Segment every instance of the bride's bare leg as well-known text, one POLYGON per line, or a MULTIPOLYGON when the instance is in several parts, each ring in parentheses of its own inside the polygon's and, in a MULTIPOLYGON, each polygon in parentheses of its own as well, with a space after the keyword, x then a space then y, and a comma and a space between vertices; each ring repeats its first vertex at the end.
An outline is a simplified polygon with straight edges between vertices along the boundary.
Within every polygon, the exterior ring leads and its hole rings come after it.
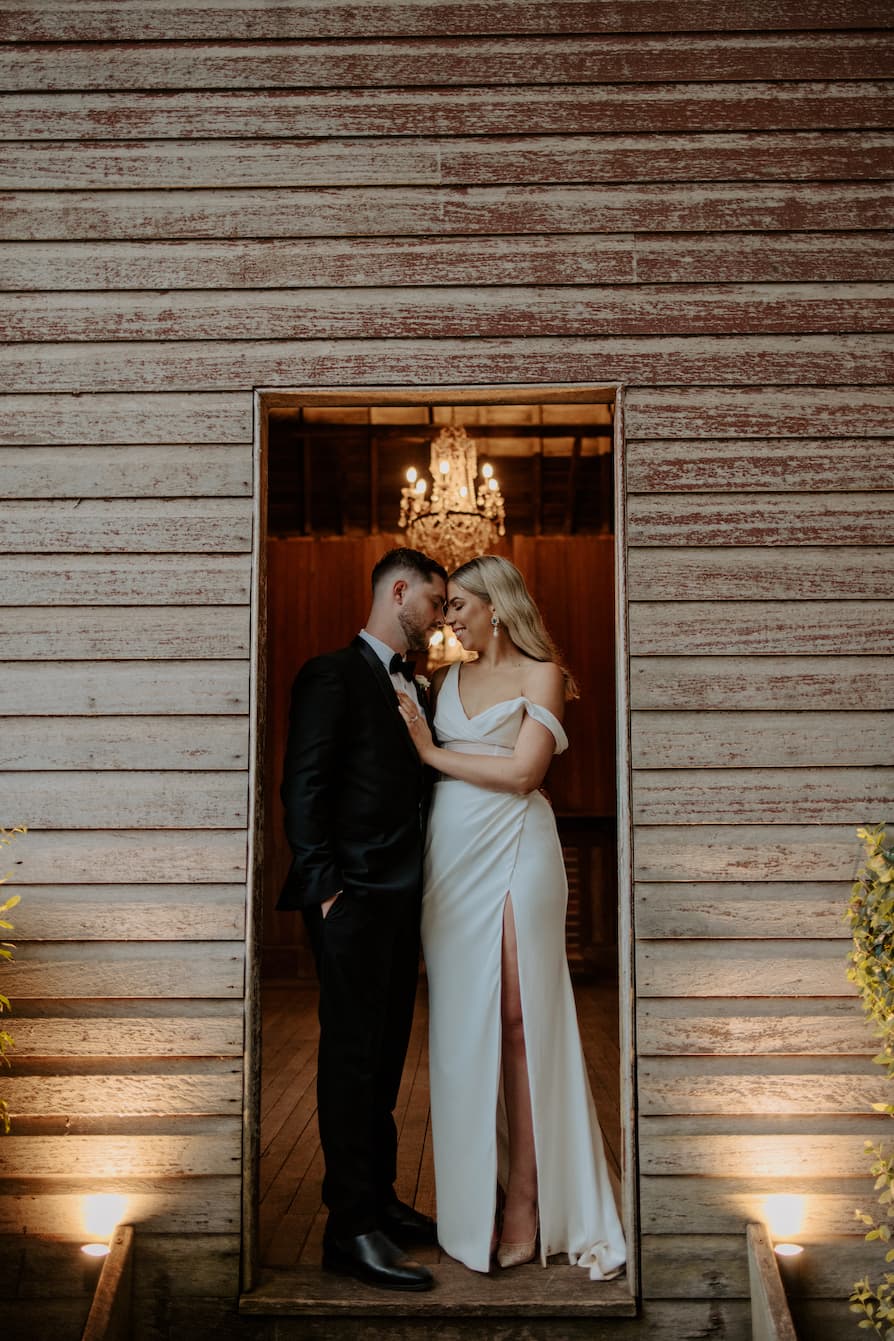
POLYGON ((501 1239, 505 1243, 521 1244, 532 1240, 536 1232, 537 1178, 534 1135, 517 956, 516 930, 511 900, 508 894, 504 906, 502 960, 502 1074, 509 1135, 509 1174, 504 1207, 501 1239))

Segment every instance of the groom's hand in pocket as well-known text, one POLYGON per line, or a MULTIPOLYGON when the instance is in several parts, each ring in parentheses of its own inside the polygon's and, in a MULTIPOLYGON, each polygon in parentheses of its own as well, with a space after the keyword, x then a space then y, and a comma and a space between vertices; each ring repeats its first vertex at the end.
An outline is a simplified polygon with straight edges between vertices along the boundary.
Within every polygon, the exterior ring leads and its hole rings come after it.
POLYGON ((339 891, 330 898, 322 902, 321 907, 322 917, 325 920, 329 912, 341 895, 342 891, 339 891))

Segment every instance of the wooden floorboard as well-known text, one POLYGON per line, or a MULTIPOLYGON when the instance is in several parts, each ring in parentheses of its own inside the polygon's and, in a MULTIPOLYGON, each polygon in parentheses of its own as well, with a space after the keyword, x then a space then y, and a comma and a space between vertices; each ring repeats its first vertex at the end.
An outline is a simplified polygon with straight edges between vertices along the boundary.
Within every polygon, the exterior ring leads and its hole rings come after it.
MULTIPOLYGON (((334 1292, 340 1300, 351 1284, 318 1272, 326 1214, 321 1199, 323 1167, 316 1120, 316 1043, 318 1035, 316 987, 304 985, 292 987, 267 985, 262 991, 262 1086, 261 1095, 260 1238, 262 1267, 295 1273, 303 1291, 312 1278, 318 1282, 309 1292, 314 1298, 334 1292)), ((429 1215, 436 1214, 428 1089, 427 1000, 423 978, 395 1117, 400 1132, 397 1194, 429 1215)), ((583 1047, 603 1132, 610 1169, 617 1179, 620 1168, 619 1062, 616 986, 585 982, 574 985, 583 1047)), ((560 1271, 574 1295, 586 1273, 566 1267, 560 1271)), ((463 1273, 466 1293, 475 1277, 444 1256, 444 1265, 463 1273)), ((438 1249, 415 1255, 431 1263, 442 1260, 438 1249)), ((267 1281, 266 1289, 273 1299, 283 1284, 267 1281)))
POLYGON ((614 1316, 632 1316, 636 1307, 624 1280, 591 1283, 587 1271, 561 1264, 546 1271, 533 1264, 489 1275, 473 1272, 448 1258, 437 1267, 436 1288, 429 1293, 406 1294, 372 1289, 350 1279, 330 1275, 306 1265, 283 1271, 263 1270, 256 1289, 240 1298, 241 1313, 276 1314, 306 1313, 334 1318, 361 1315, 451 1318, 488 1316, 495 1318, 593 1316, 602 1312, 614 1316))

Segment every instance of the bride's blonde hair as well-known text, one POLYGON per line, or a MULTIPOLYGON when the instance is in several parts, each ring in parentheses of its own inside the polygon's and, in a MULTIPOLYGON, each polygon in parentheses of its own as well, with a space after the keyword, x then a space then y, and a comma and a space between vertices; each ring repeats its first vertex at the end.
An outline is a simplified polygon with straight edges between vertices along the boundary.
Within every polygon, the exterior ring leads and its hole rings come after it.
POLYGON ((449 579, 494 608, 494 612, 515 646, 536 661, 556 663, 564 675, 566 700, 580 697, 578 687, 555 644, 546 629, 539 611, 527 588, 522 574, 514 564, 501 556, 485 555, 467 562, 450 574, 449 579))

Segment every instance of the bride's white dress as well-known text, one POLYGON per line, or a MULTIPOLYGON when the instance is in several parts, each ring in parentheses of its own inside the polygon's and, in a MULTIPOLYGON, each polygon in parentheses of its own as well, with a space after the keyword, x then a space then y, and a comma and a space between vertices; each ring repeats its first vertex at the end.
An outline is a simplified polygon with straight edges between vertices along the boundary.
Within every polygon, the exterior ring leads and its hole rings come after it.
MULTIPOLYGON (((554 814, 539 791, 522 796, 492 791, 461 781, 443 779, 435 784, 426 845, 422 932, 429 987, 431 1107, 439 1240, 446 1251, 472 1269, 488 1271, 498 1176, 505 1186, 505 1125, 500 1093, 502 925, 506 895, 511 898, 517 936, 518 964, 535 1136, 542 1264, 550 1254, 565 1253, 597 1280, 616 1274, 625 1261, 625 1247, 584 1062, 565 949, 566 880, 554 814)), ((569 743, 560 723, 548 710, 521 697, 496 704, 469 719, 459 697, 459 663, 449 669, 438 698, 435 725, 439 742, 448 749, 480 754, 511 755, 526 713, 549 729, 560 753, 569 743)))

